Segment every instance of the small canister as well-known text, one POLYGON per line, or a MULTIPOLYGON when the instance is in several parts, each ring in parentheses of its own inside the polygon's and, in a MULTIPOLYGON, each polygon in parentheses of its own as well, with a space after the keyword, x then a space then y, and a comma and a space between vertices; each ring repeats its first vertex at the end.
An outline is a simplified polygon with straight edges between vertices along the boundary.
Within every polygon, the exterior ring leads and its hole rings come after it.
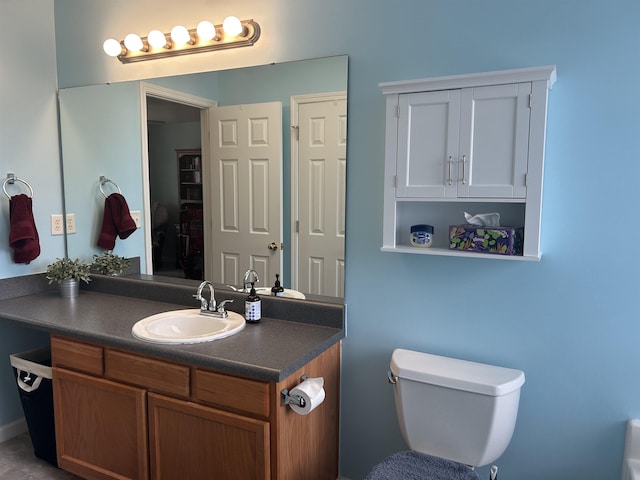
POLYGON ((411 226, 410 242, 412 246, 424 248, 432 245, 434 229, 432 225, 420 224, 411 226))

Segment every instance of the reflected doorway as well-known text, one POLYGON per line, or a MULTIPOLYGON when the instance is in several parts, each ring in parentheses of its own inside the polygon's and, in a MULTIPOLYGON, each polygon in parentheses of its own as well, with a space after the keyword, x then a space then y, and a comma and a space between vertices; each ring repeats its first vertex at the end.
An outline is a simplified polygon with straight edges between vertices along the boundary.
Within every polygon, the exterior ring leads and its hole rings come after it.
POLYGON ((200 108, 147 95, 147 125, 149 180, 149 199, 151 223, 151 241, 153 274, 173 277, 199 279, 204 279, 204 244, 202 219, 203 201, 200 108))

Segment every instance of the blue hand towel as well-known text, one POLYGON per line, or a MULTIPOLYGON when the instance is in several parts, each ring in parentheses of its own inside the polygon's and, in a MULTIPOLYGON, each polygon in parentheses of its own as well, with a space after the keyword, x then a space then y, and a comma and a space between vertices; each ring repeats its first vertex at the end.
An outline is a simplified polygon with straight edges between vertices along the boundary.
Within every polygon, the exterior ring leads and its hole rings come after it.
POLYGON ((463 464, 413 451, 402 451, 392 455, 376 466, 367 476, 366 480, 478 480, 479 478, 476 472, 469 467, 463 464))

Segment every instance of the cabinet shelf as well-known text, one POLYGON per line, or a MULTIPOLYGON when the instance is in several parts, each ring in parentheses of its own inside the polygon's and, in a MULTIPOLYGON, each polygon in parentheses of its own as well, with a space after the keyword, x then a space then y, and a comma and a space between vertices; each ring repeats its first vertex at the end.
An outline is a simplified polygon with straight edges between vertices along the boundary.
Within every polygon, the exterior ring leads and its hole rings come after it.
POLYGON ((381 251, 385 252, 402 253, 425 255, 432 255, 456 257, 477 258, 499 260, 524 261, 531 261, 535 262, 540 261, 541 257, 540 256, 508 255, 488 254, 482 253, 458 251, 435 247, 425 248, 418 248, 410 246, 404 246, 389 247, 382 247, 381 251))

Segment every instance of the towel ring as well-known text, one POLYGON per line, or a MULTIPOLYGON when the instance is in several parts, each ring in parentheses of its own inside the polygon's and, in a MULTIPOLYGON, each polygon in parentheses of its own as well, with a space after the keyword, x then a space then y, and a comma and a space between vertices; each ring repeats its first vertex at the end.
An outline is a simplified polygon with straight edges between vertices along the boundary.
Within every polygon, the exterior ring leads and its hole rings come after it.
POLYGON ((114 185, 120 194, 122 193, 120 188, 117 183, 109 179, 104 176, 100 176, 100 182, 99 187, 100 191, 105 198, 109 197, 108 196, 104 191, 102 186, 106 183, 110 183, 114 185))
POLYGON ((3 191, 7 198, 11 199, 11 195, 7 192, 6 185, 9 184, 13 184, 17 181, 22 183, 29 189, 30 193, 30 198, 33 198, 34 194, 33 188, 31 186, 28 182, 17 177, 12 173, 8 173, 2 187, 3 191))

